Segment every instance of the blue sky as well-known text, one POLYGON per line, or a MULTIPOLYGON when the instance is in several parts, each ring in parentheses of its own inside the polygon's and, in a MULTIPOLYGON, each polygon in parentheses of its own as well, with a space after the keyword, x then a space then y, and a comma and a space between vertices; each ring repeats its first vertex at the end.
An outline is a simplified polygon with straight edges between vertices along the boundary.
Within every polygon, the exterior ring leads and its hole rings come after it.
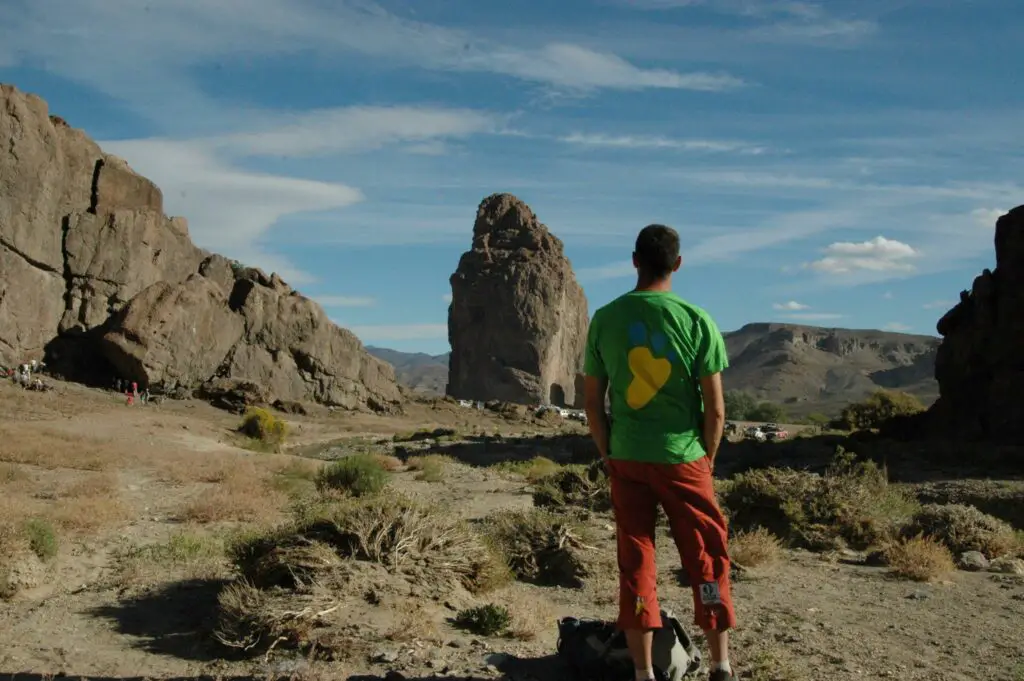
POLYGON ((193 239, 202 246, 279 273, 369 344, 431 352, 445 352, 448 279, 470 241, 476 206, 490 192, 509 191, 524 199, 564 243, 593 310, 633 285, 629 256, 636 230, 653 221, 674 225, 682 235, 684 266, 675 284, 678 293, 711 311, 725 331, 756 320, 933 333, 935 321, 983 268, 992 266, 995 217, 1024 201, 1024 96, 1019 84, 1024 7, 1019 0, 831 0, 818 3, 781 0, 381 0, 4 0, 0 37, 0 80, 45 97, 50 108, 162 186, 167 212, 188 218, 193 239))

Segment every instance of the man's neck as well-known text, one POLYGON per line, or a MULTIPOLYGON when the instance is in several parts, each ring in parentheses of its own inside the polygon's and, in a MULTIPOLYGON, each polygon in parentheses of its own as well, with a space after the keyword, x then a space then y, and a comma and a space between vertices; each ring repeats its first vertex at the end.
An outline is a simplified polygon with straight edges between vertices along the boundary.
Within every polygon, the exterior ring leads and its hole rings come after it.
POLYGON ((651 279, 641 276, 638 280, 634 291, 665 292, 670 292, 672 288, 671 276, 657 279, 651 279))

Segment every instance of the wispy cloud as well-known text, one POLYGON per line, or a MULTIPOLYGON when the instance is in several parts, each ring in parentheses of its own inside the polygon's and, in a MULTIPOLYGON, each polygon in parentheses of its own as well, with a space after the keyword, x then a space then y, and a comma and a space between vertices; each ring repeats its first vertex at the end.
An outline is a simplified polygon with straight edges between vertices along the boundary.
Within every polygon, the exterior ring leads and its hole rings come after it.
POLYGON ((894 295, 891 291, 887 291, 882 294, 881 298, 888 300, 893 299, 894 295))
POLYGON ((408 325, 380 325, 352 326, 346 327, 364 342, 369 342, 430 339, 434 340, 447 338, 448 330, 447 324, 410 324, 408 325))
POLYGON ((348 185, 242 171, 225 164, 214 156, 195 145, 176 143, 164 140, 103 142, 104 149, 125 159, 138 172, 155 180, 163 191, 166 209, 170 214, 187 214, 192 235, 198 244, 244 262, 277 272, 292 284, 309 283, 311 277, 288 261, 267 251, 260 240, 282 216, 301 211, 319 211, 349 206, 364 199, 360 191, 348 185))
POLYGON ((361 107, 357 106, 313 111, 279 117, 275 125, 255 130, 205 139, 201 143, 230 153, 255 156, 298 157, 327 156, 339 153, 374 149, 390 144, 413 142, 420 143, 446 138, 463 138, 474 134, 494 132, 500 118, 482 111, 428 107, 361 107))
POLYGON ((859 243, 845 242, 836 242, 825 248, 823 258, 806 264, 807 267, 818 272, 830 274, 846 274, 862 271, 882 272, 895 271, 907 272, 914 270, 913 259, 919 255, 915 249, 906 243, 879 236, 871 240, 859 243))
POLYGON ((600 134, 573 133, 561 138, 560 141, 570 144, 586 147, 651 150, 664 149, 697 152, 730 152, 754 155, 758 155, 766 152, 766 147, 739 141, 700 139, 680 139, 662 136, 624 135, 617 136, 600 134))
POLYGON ((936 300, 922 305, 922 308, 927 310, 944 309, 949 309, 956 305, 956 301, 950 300, 936 300))
POLYGON ((443 302, 447 303, 451 303, 453 298, 451 293, 447 293, 442 295, 442 298, 443 302))
POLYGON ((369 307, 376 305, 376 299, 369 297, 359 297, 329 295, 325 296, 318 296, 314 298, 319 304, 325 308, 369 307))
POLYGON ((810 306, 792 300, 785 303, 776 303, 772 306, 774 310, 783 311, 797 311, 809 309, 810 306))

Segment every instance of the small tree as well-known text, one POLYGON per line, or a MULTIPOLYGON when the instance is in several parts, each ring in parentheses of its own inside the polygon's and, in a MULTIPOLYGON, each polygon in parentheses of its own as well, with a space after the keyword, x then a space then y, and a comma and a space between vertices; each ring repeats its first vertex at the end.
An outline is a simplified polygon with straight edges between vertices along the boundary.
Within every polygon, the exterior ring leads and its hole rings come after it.
POLYGON ((909 416, 922 412, 925 408, 918 398, 908 393, 896 391, 879 390, 862 402, 851 404, 844 408, 839 418, 840 425, 849 430, 854 430, 878 428, 888 420, 899 416, 909 416))
POLYGON ((778 423, 786 420, 786 413, 783 407, 774 403, 765 401, 759 403, 751 410, 747 414, 747 420, 766 422, 774 422, 778 423))
POLYGON ((755 398, 745 391, 739 390, 728 390, 724 392, 724 399, 726 414, 726 418, 730 420, 748 420, 750 413, 756 408, 757 404, 755 398))

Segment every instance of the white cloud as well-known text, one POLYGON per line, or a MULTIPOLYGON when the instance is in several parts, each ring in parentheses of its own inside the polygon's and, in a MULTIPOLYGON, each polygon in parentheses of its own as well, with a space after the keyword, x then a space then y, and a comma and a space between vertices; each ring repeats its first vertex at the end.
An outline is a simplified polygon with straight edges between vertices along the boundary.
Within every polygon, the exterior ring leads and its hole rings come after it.
POLYGON ((956 305, 956 301, 948 300, 935 300, 923 305, 922 308, 927 310, 940 309, 949 309, 956 305))
POLYGON ((294 285, 311 282, 310 277, 287 261, 263 250, 259 241, 282 216, 302 211, 318 211, 346 207, 363 199, 359 190, 346 185, 243 171, 225 164, 196 144, 153 139, 101 143, 104 149, 123 158, 139 173, 153 180, 163 191, 166 211, 170 214, 182 214, 188 219, 192 236, 197 244, 248 264, 275 271, 294 285))
POLYGON ((847 274, 859 271, 884 272, 912 272, 915 268, 912 260, 918 256, 917 251, 906 243, 879 236, 871 240, 859 243, 845 242, 835 242, 824 249, 824 257, 805 265, 807 267, 818 272, 830 274, 847 274))
POLYGON ((431 339, 448 339, 448 324, 411 324, 409 325, 382 325, 352 326, 346 327, 364 342, 380 341, 431 339))
POLYGON ((791 314, 781 315, 782 318, 791 320, 802 321, 822 321, 835 320, 843 318, 846 315, 834 313, 795 313, 791 314))
POLYGON ((731 152, 754 155, 759 155, 766 151, 766 147, 739 141, 700 139, 681 139, 659 136, 635 136, 631 135, 615 136, 600 134, 573 133, 559 139, 561 141, 570 144, 589 147, 632 149, 667 149, 700 152, 731 152))
POLYGON ((978 226, 984 228, 993 229, 998 219, 1008 212, 1007 210, 988 208, 978 208, 970 212, 971 218, 975 221, 978 226))
POLYGON ((911 326, 902 323, 896 322, 889 322, 883 326, 882 330, 896 332, 906 332, 912 330, 911 326))
POLYGON ((229 152, 242 155, 292 157, 326 156, 338 153, 373 149, 389 144, 407 142, 423 143, 441 138, 462 137, 495 131, 498 118, 489 114, 475 110, 401 106, 393 107, 357 107, 359 106, 306 112, 281 119, 275 127, 215 137, 202 142, 207 145, 229 152))
POLYGON ((772 305, 773 309, 781 311, 796 311, 809 309, 810 306, 792 300, 785 303, 776 303, 772 305))
POLYGON ((442 300, 446 303, 451 303, 453 298, 451 293, 447 293, 447 294, 442 295, 442 300))
POLYGON ((329 295, 327 296, 316 296, 315 299, 322 307, 327 308, 352 307, 370 307, 376 305, 376 300, 371 297, 356 297, 329 295))
POLYGON ((884 299, 889 300, 893 298, 894 297, 892 292, 891 291, 887 291, 883 293, 881 297, 884 299))

